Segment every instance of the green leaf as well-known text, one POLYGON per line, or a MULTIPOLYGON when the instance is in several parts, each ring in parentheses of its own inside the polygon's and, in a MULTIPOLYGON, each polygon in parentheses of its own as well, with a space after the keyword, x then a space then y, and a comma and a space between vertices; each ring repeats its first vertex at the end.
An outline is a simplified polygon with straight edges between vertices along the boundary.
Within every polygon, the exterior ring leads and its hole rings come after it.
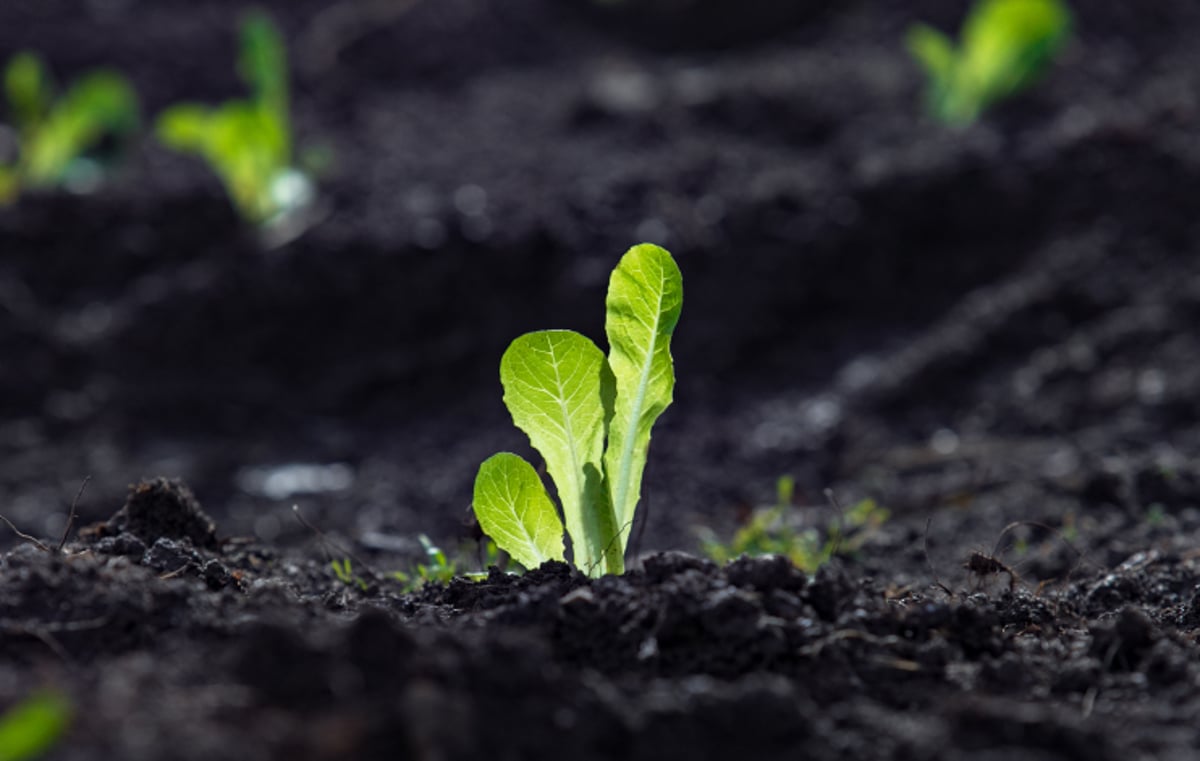
POLYGON ((514 453, 501 452, 491 457, 480 466, 474 485, 473 509, 483 531, 502 549, 527 568, 535 568, 550 560, 563 561, 564 555, 562 523, 538 475, 530 464, 514 453))
POLYGON ((906 35, 906 46, 910 53, 925 70, 927 76, 935 89, 943 88, 950 80, 955 63, 956 52, 950 39, 939 31, 925 24, 917 24, 910 28, 906 35))
POLYGON ((72 85, 60 100, 55 104, 37 130, 29 136, 22 152, 22 162, 30 183, 34 185, 51 185, 61 181, 71 163, 80 157, 106 135, 125 135, 136 129, 139 121, 137 97, 126 79, 112 72, 98 71, 85 76, 72 85))
POLYGON ((974 7, 964 26, 962 38, 963 56, 961 77, 965 80, 964 85, 978 90, 980 102, 985 106, 998 99, 1016 92, 1031 83, 1041 72, 1068 37, 1071 23, 1069 10, 1058 0, 984 0, 974 7))
POLYGON ((230 197, 243 217, 255 222, 264 222, 280 210, 272 196, 272 185, 288 168, 285 155, 287 141, 286 128, 264 110, 245 100, 232 100, 224 103, 214 109, 194 104, 179 104, 164 111, 156 121, 156 134, 162 143, 175 151, 202 156, 220 177, 230 197))
POLYGON ((270 189, 275 176, 287 166, 282 153, 286 139, 281 135, 285 130, 271 115, 248 101, 229 101, 219 107, 213 117, 208 148, 208 160, 221 176, 230 194, 243 216, 256 222, 264 222, 277 212, 272 200, 270 189))
POLYGON ((504 400, 516 425, 528 435, 531 443, 546 461, 547 469, 556 486, 571 541, 575 565, 593 575, 605 572, 620 573, 623 563, 612 510, 603 486, 603 457, 606 412, 602 392, 607 367, 603 353, 587 338, 570 330, 532 332, 514 340, 501 359, 500 377, 505 391, 504 400))
POLYGON ((35 129, 50 108, 54 97, 54 85, 49 73, 40 58, 30 52, 21 52, 14 56, 5 68, 4 77, 4 89, 13 120, 19 131, 27 133, 35 129))
POLYGON ((159 115, 155 124, 155 135, 166 147, 179 152, 203 155, 206 150, 212 115, 211 109, 200 104, 182 103, 170 107, 159 115))
MULTIPOLYGON (((242 77, 252 92, 252 99, 257 105, 270 113, 270 118, 285 124, 289 118, 286 45, 279 30, 267 14, 261 11, 252 11, 245 16, 241 26, 241 47, 238 68, 242 77)), ((290 145, 284 153, 290 158, 290 145)))
POLYGON ((0 208, 15 202, 20 190, 20 183, 18 173, 14 167, 0 166, 0 208))
POLYGON ((1037 79, 1070 36, 1071 13, 1061 0, 977 0, 964 23, 957 49, 940 33, 924 25, 915 25, 906 36, 907 47, 925 69, 929 79, 927 97, 932 113, 942 121, 952 124, 967 124, 975 120, 988 106, 1027 87, 1037 79))
POLYGON ((78 121, 89 125, 93 125, 118 134, 127 133, 137 129, 139 121, 139 105, 137 96, 127 79, 114 71, 100 70, 85 75, 72 85, 63 97, 58 107, 78 121))
POLYGON ((647 458, 651 429, 658 416, 671 404, 675 379, 669 342, 681 313, 683 295, 681 274, 674 260, 666 250, 652 244, 643 244, 629 249, 613 272, 608 290, 606 331, 610 345, 609 364, 615 380, 615 400, 604 464, 623 554, 640 494, 641 479, 647 458))
POLYGON ((48 693, 29 697, 0 717, 0 761, 30 761, 51 749, 64 732, 70 719, 71 709, 65 699, 55 694, 48 693))

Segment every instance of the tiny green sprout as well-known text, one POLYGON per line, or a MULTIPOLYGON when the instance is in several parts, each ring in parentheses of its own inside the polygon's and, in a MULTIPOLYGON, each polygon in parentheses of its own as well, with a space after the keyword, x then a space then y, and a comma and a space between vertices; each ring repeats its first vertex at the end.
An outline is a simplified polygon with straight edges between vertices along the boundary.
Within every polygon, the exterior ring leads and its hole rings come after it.
POLYGON ((931 114, 940 121, 953 125, 965 125, 973 122, 992 104, 1021 91, 1035 82, 1069 38, 1072 21, 1070 11, 1061 0, 978 0, 965 21, 957 48, 946 35, 924 24, 914 25, 907 33, 906 44, 910 53, 924 69, 928 79, 927 102, 931 114))
POLYGON ((1165 525, 1167 512, 1165 506, 1161 503, 1157 502, 1150 505, 1147 511, 1145 519, 1147 525, 1153 528, 1161 528, 1165 525))
POLYGON ((68 701, 58 694, 48 692, 32 695, 16 705, 0 716, 0 761, 32 761, 48 752, 60 739, 66 730, 70 720, 72 711, 68 701))
POLYGON ((794 479, 786 476, 778 480, 776 504, 753 511, 745 525, 739 528, 729 542, 723 542, 706 530, 702 539, 702 551, 717 563, 725 563, 742 556, 780 555, 786 557, 797 567, 811 574, 836 555, 854 555, 889 517, 889 512, 870 499, 861 500, 827 525, 823 536, 816 528, 797 528, 789 518, 793 509, 794 479))
POLYGON ((516 454, 501 452, 481 464, 474 485, 474 511, 486 535, 525 568, 535 568, 550 560, 565 560, 564 521, 575 565, 592 576, 623 573, 626 549, 640 493, 652 426, 671 402, 675 378, 669 343, 682 309, 682 276, 671 254, 656 245, 636 245, 623 256, 611 276, 606 301, 608 357, 589 339, 569 330, 529 332, 513 341, 501 359, 500 373, 505 402, 516 426, 524 431, 545 462, 561 504, 562 520, 534 467, 516 454))
POLYGON ((405 591, 413 591, 431 582, 445 584, 459 575, 458 563, 448 558, 447 554, 430 540, 426 535, 422 534, 418 537, 428 562, 417 564, 415 570, 411 573, 399 571, 394 572, 390 575, 404 586, 405 591))
POLYGON ((1028 537, 1020 536, 1014 541, 1013 548, 1013 553, 1018 557, 1024 557, 1029 553, 1031 548, 1028 537))
POLYGON ((331 568, 340 582, 348 586, 356 586, 362 591, 367 591, 369 587, 368 583, 364 579, 353 572, 351 561, 348 557, 341 560, 334 559, 330 561, 331 568))
POLYGON ((0 205, 13 202, 23 189, 44 189, 58 187, 80 190, 92 189, 103 173, 102 164, 89 154, 107 138, 125 139, 137 131, 140 122, 138 98, 126 79, 112 71, 98 70, 85 74, 60 94, 44 62, 32 52, 21 52, 12 57, 3 71, 4 96, 15 137, 15 153, 11 158, 0 156, 0 205))
POLYGON ((1080 532, 1078 522, 1078 518, 1074 512, 1067 512, 1062 518, 1060 531, 1064 540, 1073 544, 1079 540, 1080 536, 1080 532))
POLYGON ((242 23, 238 72, 250 91, 249 98, 227 101, 215 107, 189 103, 175 104, 159 115, 155 132, 162 143, 173 150, 202 157, 221 179, 232 202, 244 219, 256 224, 270 225, 288 218, 311 203, 314 193, 310 176, 295 166, 290 110, 286 49, 281 32, 265 13, 257 11, 247 14, 242 23))

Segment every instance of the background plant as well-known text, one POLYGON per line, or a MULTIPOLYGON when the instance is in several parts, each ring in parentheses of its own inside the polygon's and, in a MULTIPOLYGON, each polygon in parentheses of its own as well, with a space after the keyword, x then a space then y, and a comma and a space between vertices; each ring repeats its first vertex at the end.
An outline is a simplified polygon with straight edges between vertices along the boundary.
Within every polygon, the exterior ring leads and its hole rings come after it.
POLYGON ((474 510, 483 529, 500 547, 528 569, 564 557, 563 523, 571 540, 574 564, 591 575, 623 573, 626 548, 640 492, 652 425, 672 401, 674 373, 669 344, 682 308, 682 277, 670 253, 656 246, 644 243, 627 251, 611 276, 606 303, 606 331, 610 347, 608 357, 586 337, 568 330, 531 332, 516 339, 503 355, 500 372, 505 402, 516 424, 543 457, 562 506, 562 520, 533 466, 517 455, 503 451, 482 463, 474 485, 474 510))
POLYGON ((946 35, 924 24, 917 24, 908 31, 906 42, 909 51, 924 69, 928 80, 926 99, 931 115, 945 123, 959 125, 972 123, 993 103, 1023 90, 1037 80, 1070 36, 1071 13, 1061 0, 978 0, 964 22, 957 47, 946 35))
POLYGON ((10 163, 0 163, 0 203, 13 202, 23 189, 43 189, 64 185, 80 187, 92 184, 100 173, 99 163, 86 155, 107 138, 123 139, 137 131, 140 121, 138 99, 127 79, 112 71, 98 70, 83 75, 60 94, 52 76, 43 61, 32 52, 20 52, 10 59, 3 73, 4 93, 9 117, 16 135, 16 155, 10 163))
POLYGON ((260 224, 276 222, 308 204, 313 194, 311 178, 294 166, 293 135, 290 114, 287 55, 283 38, 277 27, 265 13, 255 11, 247 15, 241 24, 238 72, 250 91, 249 98, 228 101, 215 107, 189 103, 177 104, 164 111, 157 120, 156 131, 160 141, 174 150, 203 158, 221 179, 232 202, 245 219, 260 224))

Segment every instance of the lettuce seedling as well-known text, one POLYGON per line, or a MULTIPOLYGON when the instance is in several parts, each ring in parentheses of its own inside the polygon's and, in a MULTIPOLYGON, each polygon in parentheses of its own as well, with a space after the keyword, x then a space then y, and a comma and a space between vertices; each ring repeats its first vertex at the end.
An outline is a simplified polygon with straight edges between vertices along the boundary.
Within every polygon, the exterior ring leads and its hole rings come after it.
POLYGON ((140 122, 138 100, 127 80, 115 72, 100 69, 86 74, 72 84, 60 95, 53 79, 43 61, 33 53, 23 51, 11 58, 3 73, 3 86, 8 111, 16 136, 16 155, 11 163, 0 163, 0 204, 14 201, 23 188, 42 189, 64 185, 87 185, 98 175, 98 165, 85 156, 107 137, 124 138, 136 131, 140 122))
POLYGON ((909 51, 925 70, 928 79, 927 102, 931 115, 947 124, 962 125, 974 122, 984 110, 997 101, 1019 92, 1035 81, 1070 37, 1071 13, 1061 0, 979 0, 973 7, 963 26, 958 47, 942 33, 924 24, 917 24, 908 31, 906 42, 909 51))
POLYGON ((30 696, 0 716, 0 761, 30 761, 45 754, 57 743, 67 728, 71 715, 71 707, 64 698, 54 693, 44 693, 30 696))
MULTIPOLYGON (((629 249, 612 274, 608 288, 606 331, 610 349, 607 357, 592 341, 573 331, 554 330, 529 333, 514 340, 502 357, 500 371, 505 401, 515 424, 527 434, 533 447, 542 455, 558 495, 575 565, 591 575, 624 572, 624 554, 638 501, 652 425, 673 400, 674 370, 669 344, 682 308, 682 276, 671 254, 655 245, 643 244, 629 249)), ((474 485, 474 511, 483 530, 521 565, 532 569, 549 560, 564 560, 563 523, 536 470, 520 456, 502 451, 483 462, 474 485)))
POLYGON ((281 33, 268 16, 261 12, 251 12, 242 22, 238 71, 251 92, 248 98, 228 101, 215 107, 186 103, 174 105, 158 116, 156 131, 159 140, 173 150, 202 157, 221 179, 232 202, 243 218, 257 224, 275 223, 312 201, 313 190, 310 177, 293 165, 293 143, 290 116, 286 49, 281 33))

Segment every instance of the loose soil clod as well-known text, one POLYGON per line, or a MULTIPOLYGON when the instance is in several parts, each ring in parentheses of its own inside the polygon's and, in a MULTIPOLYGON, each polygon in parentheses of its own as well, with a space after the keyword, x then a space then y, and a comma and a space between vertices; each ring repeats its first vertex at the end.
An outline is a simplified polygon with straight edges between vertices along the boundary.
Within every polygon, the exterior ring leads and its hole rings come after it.
POLYGON ((214 522, 204 512, 191 490, 180 481, 160 477, 149 481, 144 481, 131 487, 126 503, 108 522, 89 530, 97 537, 113 536, 126 531, 149 546, 161 539, 188 540, 198 548, 214 548, 217 544, 216 528, 214 522))

